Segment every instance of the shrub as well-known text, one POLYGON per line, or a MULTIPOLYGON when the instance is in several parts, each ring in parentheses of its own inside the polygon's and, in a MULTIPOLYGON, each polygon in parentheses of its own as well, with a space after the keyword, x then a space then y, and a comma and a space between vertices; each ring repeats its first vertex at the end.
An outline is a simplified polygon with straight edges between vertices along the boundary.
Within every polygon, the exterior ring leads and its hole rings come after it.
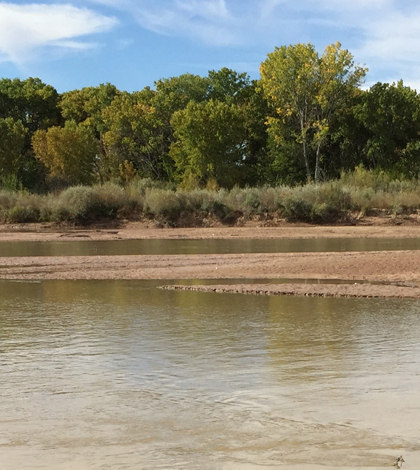
POLYGON ((98 197, 95 191, 92 187, 82 186, 75 186, 67 189, 60 194, 55 205, 53 212, 53 218, 58 221, 65 220, 73 221, 77 223, 82 223, 86 222, 93 217, 98 203, 98 197))
POLYGON ((9 209, 15 205, 18 196, 16 192, 11 191, 3 189, 1 190, 0 191, 0 209, 6 210, 9 209))
POLYGON ((305 199, 304 195, 300 191, 295 191, 287 195, 282 199, 282 215, 288 220, 295 220, 310 221, 312 220, 311 216, 313 204, 309 200, 305 199))
POLYGON ((25 207, 21 205, 17 205, 8 210, 6 218, 8 222, 15 223, 24 223, 39 222, 39 211, 32 207, 27 206, 25 207))
POLYGON ((182 210, 179 198, 175 192, 161 189, 150 189, 146 191, 144 205, 144 210, 150 214, 162 218, 167 224, 174 225, 182 210))
POLYGON ((116 218, 119 213, 123 212, 126 207, 128 210, 128 203, 129 199, 123 188, 113 183, 107 183, 100 186, 94 186, 95 195, 96 195, 93 209, 95 217, 102 218, 116 218))
POLYGON ((381 190, 387 191, 390 183, 392 179, 390 175, 389 175, 383 171, 366 170, 362 165, 355 168, 354 172, 342 172, 340 179, 342 184, 349 186, 363 189, 367 188, 371 188, 376 191, 381 190))

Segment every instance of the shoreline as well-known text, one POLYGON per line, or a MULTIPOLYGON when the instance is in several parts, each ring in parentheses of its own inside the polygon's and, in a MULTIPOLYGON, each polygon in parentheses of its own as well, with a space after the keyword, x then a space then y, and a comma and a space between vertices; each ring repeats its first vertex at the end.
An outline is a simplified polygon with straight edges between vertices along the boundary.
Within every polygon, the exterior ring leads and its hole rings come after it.
POLYGON ((0 242, 49 241, 70 241, 75 239, 96 241, 107 240, 165 239, 230 239, 234 238, 249 239, 302 239, 325 238, 420 238, 420 225, 398 225, 385 223, 382 218, 370 219, 370 224, 356 225, 314 225, 302 223, 291 223, 283 222, 273 226, 268 226, 255 222, 250 222, 243 226, 224 226, 180 228, 156 228, 152 223, 148 225, 142 222, 130 222, 118 227, 100 225, 87 227, 60 226, 48 224, 6 224, 0 225, 0 242))
MULTIPOLYGON (((197 280, 201 279, 214 280, 215 284, 221 280, 252 280, 258 284, 263 284, 268 279, 281 279, 293 284, 293 293, 297 295, 335 295, 359 296, 402 297, 420 298, 420 250, 403 250, 399 251, 355 252, 287 253, 214 254, 198 255, 142 255, 15 257, 5 257, 0 260, 0 279, 29 280, 136 280, 197 280), (293 279, 301 281, 302 279, 323 281, 322 285, 306 284, 304 291, 301 284, 293 283, 293 279), (354 286, 350 289, 347 285, 337 284, 337 280, 346 281, 354 286), (378 283, 387 285, 378 287, 378 283)), ((281 285, 271 286, 268 293, 279 293, 281 285)), ((224 289, 238 289, 237 285, 224 285, 224 289)), ((241 287, 243 292, 248 291, 252 285, 248 284, 241 287)))
POLYGON ((295 296, 318 297, 351 298, 378 298, 411 299, 420 299, 420 287, 403 286, 393 285, 382 285, 366 283, 361 284, 357 283, 351 284, 307 284, 285 283, 283 284, 253 284, 249 285, 245 284, 233 285, 196 285, 192 286, 176 285, 166 285, 161 287, 161 289, 179 291, 189 291, 211 293, 223 293, 253 295, 295 296))
MULTIPOLYGON (((215 281, 215 285, 171 286, 167 288, 186 291, 197 290, 207 292, 229 292, 249 294, 351 297, 410 298, 420 299, 420 250, 400 250, 402 251, 291 253, 209 254, 205 255, 139 255, 89 256, 7 257, 0 258, 0 280, 43 280, 134 279, 171 281, 175 279, 196 280, 203 279, 215 281), (230 284, 218 285, 218 280, 253 280, 255 284, 230 284), (296 279, 321 280, 322 284, 305 284, 292 281, 296 279), (285 284, 267 284, 267 279, 285 279, 285 284), (348 281, 339 285, 336 280, 348 281)), ((244 239, 387 238, 420 238, 420 226, 399 226, 387 225, 365 226, 317 226, 301 224, 286 224, 276 227, 226 227, 165 229, 150 228, 138 223, 129 223, 126 227, 80 229, 34 226, 0 227, 0 242, 41 242, 82 240, 91 241, 109 240, 174 239, 244 239)))

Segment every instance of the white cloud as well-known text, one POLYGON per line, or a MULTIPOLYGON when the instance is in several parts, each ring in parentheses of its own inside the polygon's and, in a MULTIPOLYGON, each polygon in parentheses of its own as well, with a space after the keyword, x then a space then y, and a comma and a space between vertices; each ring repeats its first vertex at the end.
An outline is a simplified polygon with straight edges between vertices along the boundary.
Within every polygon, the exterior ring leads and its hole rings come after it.
POLYGON ((411 83, 416 82, 419 70, 416 61, 420 54, 420 36, 418 32, 420 21, 420 6, 417 0, 350 0, 201 0, 89 0, 94 3, 116 8, 133 16, 143 28, 160 34, 177 37, 185 37, 208 45, 221 46, 267 47, 268 53, 277 45, 311 42, 319 49, 338 40, 355 55, 355 62, 365 64, 371 69, 367 80, 388 80, 402 78, 411 83))
POLYGON ((136 19, 141 26, 148 30, 161 34, 191 38, 209 45, 225 46, 243 43, 243 38, 246 34, 246 29, 240 17, 233 16, 230 11, 227 0, 95 0, 89 1, 128 12, 136 19))
POLYGON ((217 45, 230 45, 239 43, 238 31, 235 18, 230 13, 227 7, 225 0, 183 0, 167 1, 161 2, 157 5, 154 0, 142 0, 133 11, 135 16, 141 25, 147 29, 163 34, 170 35, 175 35, 194 38, 208 44, 217 45))
POLYGON ((59 5, 33 4, 19 5, 11 3, 0 2, 0 58, 4 61, 11 61, 17 64, 21 64, 34 58, 39 48, 47 46, 57 47, 63 49, 86 49, 96 47, 93 43, 76 39, 84 36, 107 31, 117 24, 117 19, 98 14, 86 8, 79 8, 69 5, 59 5))

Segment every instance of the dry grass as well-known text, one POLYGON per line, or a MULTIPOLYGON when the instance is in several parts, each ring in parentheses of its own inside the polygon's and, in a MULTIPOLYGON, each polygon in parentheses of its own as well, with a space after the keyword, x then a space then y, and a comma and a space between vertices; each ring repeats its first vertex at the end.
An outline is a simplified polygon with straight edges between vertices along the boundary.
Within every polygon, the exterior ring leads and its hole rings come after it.
POLYGON ((377 173, 359 168, 353 172, 342 174, 341 179, 317 184, 311 183, 302 186, 290 187, 285 186, 271 187, 220 189, 215 190, 199 189, 188 191, 181 189, 176 190, 172 184, 156 183, 149 179, 134 181, 125 187, 110 183, 100 186, 75 186, 58 193, 43 195, 32 194, 22 191, 0 190, 0 220, 4 222, 67 221, 79 224, 93 222, 100 219, 112 219, 126 217, 135 218, 142 215, 171 226, 176 226, 179 220, 192 213, 197 218, 202 218, 212 215, 227 223, 234 223, 238 218, 267 217, 279 216, 291 220, 314 222, 320 223, 346 220, 352 212, 356 211, 367 214, 371 211, 380 209, 396 214, 420 210, 420 183, 416 180, 396 180, 383 173, 377 173))

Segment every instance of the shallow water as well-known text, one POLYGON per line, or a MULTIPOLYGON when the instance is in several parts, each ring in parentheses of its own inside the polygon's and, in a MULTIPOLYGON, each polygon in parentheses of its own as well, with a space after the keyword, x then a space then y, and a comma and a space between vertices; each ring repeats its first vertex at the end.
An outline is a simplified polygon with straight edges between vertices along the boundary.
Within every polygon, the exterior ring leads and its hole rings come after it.
POLYGON ((29 256, 116 255, 167 254, 203 254, 226 253, 267 253, 300 252, 372 251, 381 250, 420 250, 420 238, 389 239, 379 238, 375 239, 367 238, 326 238, 324 239, 208 239, 197 240, 167 239, 98 241, 94 242, 88 240, 43 242, 0 242, 0 257, 15 256, 29 256))
POLYGON ((6 470, 45 469, 228 469, 287 468, 302 469, 335 468, 390 468, 396 455, 404 454, 406 468, 419 468, 420 460, 420 302, 411 300, 399 300, 269 297, 158 290, 159 281, 51 281, 39 283, 0 281, 0 444, 1 468, 6 470))

